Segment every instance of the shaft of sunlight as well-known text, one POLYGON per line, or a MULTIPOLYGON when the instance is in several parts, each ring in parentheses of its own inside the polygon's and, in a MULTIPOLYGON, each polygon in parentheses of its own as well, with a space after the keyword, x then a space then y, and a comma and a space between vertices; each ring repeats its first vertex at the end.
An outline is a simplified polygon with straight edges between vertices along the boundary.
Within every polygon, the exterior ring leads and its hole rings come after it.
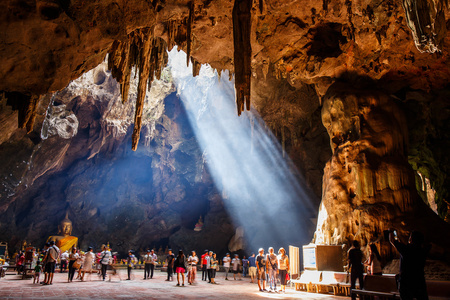
POLYGON ((225 73, 220 79, 217 72, 208 65, 202 65, 198 76, 193 78, 191 66, 186 68, 186 54, 174 48, 169 54, 169 65, 178 94, 185 108, 199 144, 205 155, 208 167, 218 189, 222 194, 225 205, 237 226, 244 228, 247 245, 252 249, 270 246, 281 246, 286 247, 290 244, 298 246, 311 240, 311 219, 315 213, 311 200, 293 168, 289 159, 283 157, 279 143, 266 127, 262 119, 254 109, 238 117, 236 112, 234 80, 228 80, 229 76, 225 73))

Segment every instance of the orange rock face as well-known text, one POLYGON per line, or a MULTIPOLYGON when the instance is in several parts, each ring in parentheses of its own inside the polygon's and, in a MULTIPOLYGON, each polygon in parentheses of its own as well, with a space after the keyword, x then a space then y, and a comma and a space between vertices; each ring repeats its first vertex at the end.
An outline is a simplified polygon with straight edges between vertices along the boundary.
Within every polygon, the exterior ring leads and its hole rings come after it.
MULTIPOLYGON (((414 173, 407 160, 406 153, 408 141, 405 115, 388 95, 376 89, 375 82, 355 81, 353 85, 336 83, 329 88, 324 100, 322 110, 322 121, 328 132, 333 153, 324 170, 322 202, 319 211, 318 222, 314 242, 320 244, 342 244, 357 238, 364 246, 371 242, 377 242, 381 247, 381 252, 386 255, 390 250, 389 244, 382 233, 390 228, 398 228, 403 239, 407 240, 408 230, 420 228, 420 224, 430 210, 424 207, 422 200, 418 198, 414 173)), ((429 237, 433 236, 434 222, 440 223, 436 217, 428 219, 429 225, 422 227, 429 237)), ((440 225, 446 229, 447 225, 442 221, 440 225)))

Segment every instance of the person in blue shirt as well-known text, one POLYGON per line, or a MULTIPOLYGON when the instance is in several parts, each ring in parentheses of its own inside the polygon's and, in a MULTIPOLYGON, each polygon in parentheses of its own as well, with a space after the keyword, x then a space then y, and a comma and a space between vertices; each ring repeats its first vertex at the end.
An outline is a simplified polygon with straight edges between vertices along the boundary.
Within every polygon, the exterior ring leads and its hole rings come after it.
POLYGON ((255 253, 251 253, 253 254, 248 258, 249 264, 249 274, 251 278, 251 283, 253 283, 256 276, 256 260, 255 253))
POLYGON ((249 264, 249 260, 248 260, 245 255, 242 260, 243 268, 243 277, 247 277, 246 276, 248 273, 249 264))

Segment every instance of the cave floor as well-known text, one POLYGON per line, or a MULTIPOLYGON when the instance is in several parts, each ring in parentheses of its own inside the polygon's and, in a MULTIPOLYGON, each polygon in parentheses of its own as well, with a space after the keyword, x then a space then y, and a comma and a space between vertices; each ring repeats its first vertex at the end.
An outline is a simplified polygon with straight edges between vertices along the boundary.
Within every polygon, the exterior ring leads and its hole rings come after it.
MULTIPOLYGON (((166 273, 156 272, 152 280, 143 280, 143 270, 133 270, 134 280, 126 281, 126 271, 120 271, 118 275, 112 276, 111 281, 101 281, 97 274, 86 275, 87 281, 83 282, 75 280, 71 283, 67 283, 67 273, 55 273, 53 284, 49 286, 43 286, 39 284, 33 284, 33 278, 23 280, 17 275, 7 275, 0 279, 0 299, 135 299, 139 298, 150 299, 262 299, 342 299, 350 299, 347 297, 341 297, 330 295, 315 294, 297 291, 293 288, 286 287, 286 294, 281 294, 265 292, 259 292, 257 284, 251 283, 248 277, 241 280, 231 280, 225 281, 225 273, 219 272, 216 276, 217 286, 200 280, 194 286, 176 287, 176 276, 172 282, 166 282, 166 273)), ((201 274, 197 273, 197 278, 201 280, 201 274)), ((40 279, 44 279, 42 274, 40 279)))

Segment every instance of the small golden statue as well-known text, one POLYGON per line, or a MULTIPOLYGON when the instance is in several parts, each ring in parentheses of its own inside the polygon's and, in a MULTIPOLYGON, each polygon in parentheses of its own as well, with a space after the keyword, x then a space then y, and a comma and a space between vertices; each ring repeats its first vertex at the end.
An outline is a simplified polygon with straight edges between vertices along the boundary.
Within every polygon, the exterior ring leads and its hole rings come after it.
POLYGON ((71 236, 72 228, 72 223, 68 217, 68 212, 66 212, 66 214, 65 218, 58 227, 59 232, 58 233, 59 235, 49 237, 48 241, 55 241, 56 246, 60 249, 61 253, 67 251, 69 251, 72 247, 76 247, 77 246, 78 238, 73 236, 71 236))
POLYGON ((194 228, 194 231, 201 231, 203 226, 202 216, 200 216, 199 219, 194 228))

